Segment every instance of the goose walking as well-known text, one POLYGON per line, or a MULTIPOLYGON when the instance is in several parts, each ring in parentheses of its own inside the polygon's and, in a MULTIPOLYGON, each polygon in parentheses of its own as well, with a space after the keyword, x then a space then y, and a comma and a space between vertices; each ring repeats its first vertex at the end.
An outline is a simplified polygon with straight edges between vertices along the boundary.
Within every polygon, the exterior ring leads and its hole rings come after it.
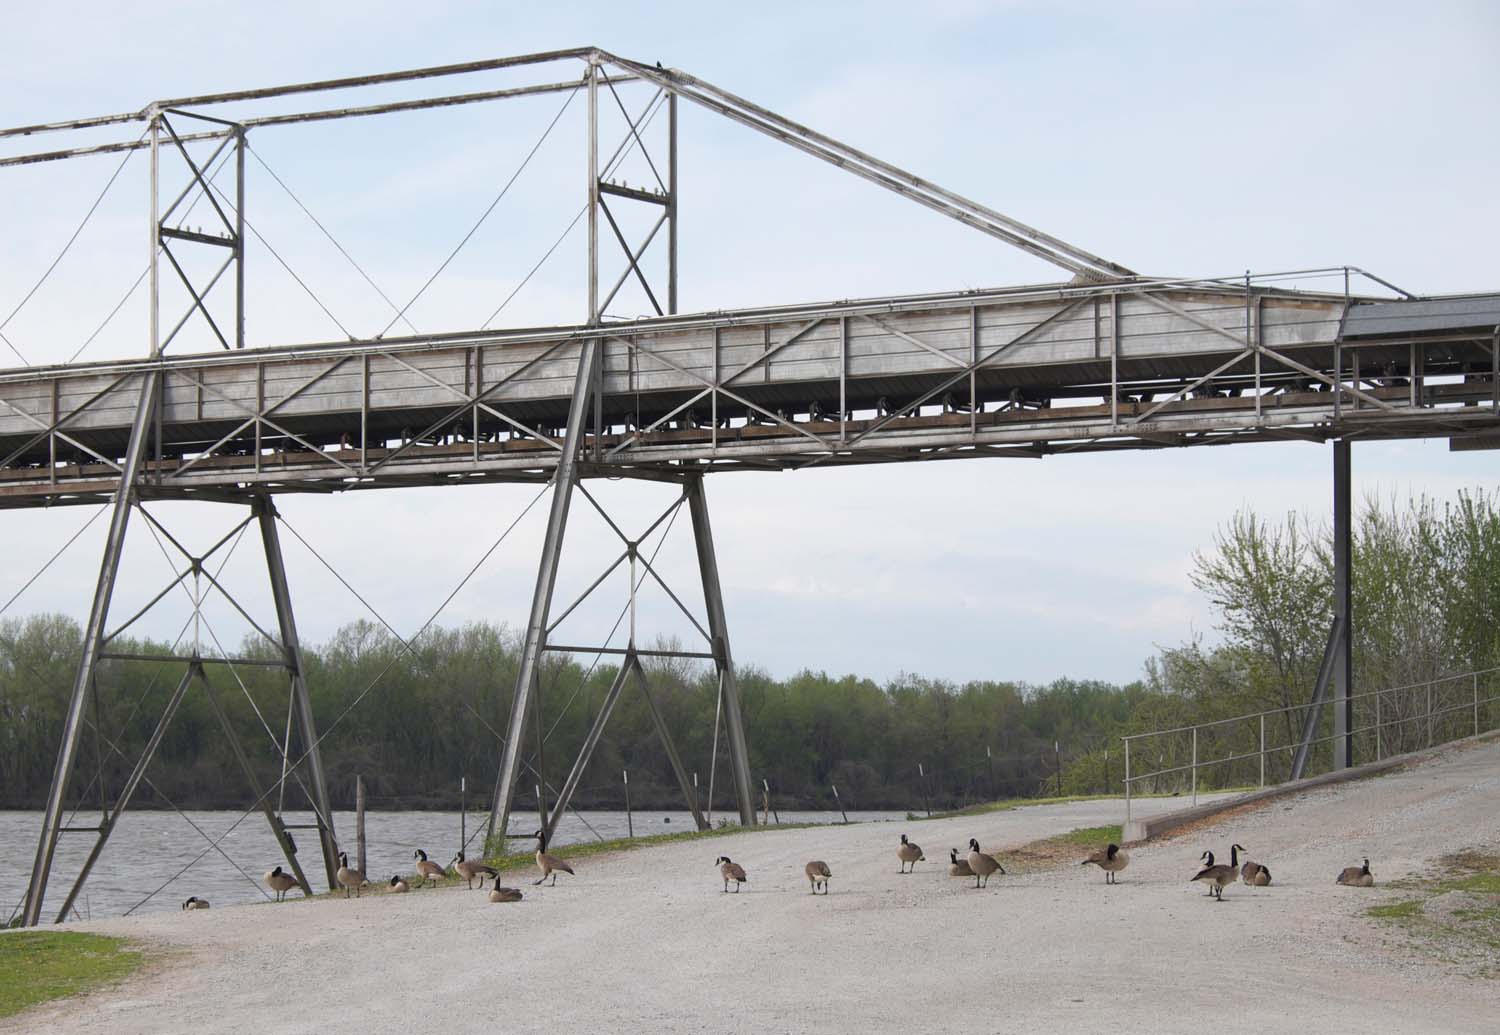
POLYGON ((459 851, 451 863, 456 873, 465 879, 468 889, 472 890, 475 877, 479 880, 480 889, 483 890, 485 876, 498 879, 498 872, 493 868, 481 862, 466 860, 463 852, 459 851))
POLYGON ((981 851, 977 839, 970 838, 970 850, 967 860, 970 869, 976 878, 975 888, 985 887, 990 876, 997 871, 1004 875, 1006 871, 995 856, 981 851))
POLYGON ((275 892, 275 901, 279 902, 284 901, 286 893, 297 886, 297 881, 294 876, 286 872, 278 865, 272 871, 268 871, 263 878, 266 885, 275 892))
POLYGON ((336 873, 336 878, 339 884, 344 887, 347 898, 351 889, 355 892, 355 897, 359 897, 359 889, 369 883, 363 873, 357 869, 353 869, 348 866, 348 857, 347 852, 339 852, 340 865, 336 873))
POLYGON ((206 899, 202 899, 195 896, 192 896, 183 902, 181 910, 197 910, 201 909, 205 910, 210 908, 210 904, 206 899))
POLYGON ((1341 871, 1336 880, 1336 884, 1359 887, 1370 887, 1374 885, 1373 875, 1370 870, 1368 858, 1364 858, 1362 867, 1348 867, 1341 871))
POLYGON ((735 881, 735 892, 738 893, 742 884, 748 879, 745 871, 741 865, 732 862, 728 856, 721 856, 716 859, 724 884, 723 891, 727 892, 730 881, 735 881))
POLYGON ((569 863, 564 859, 546 852, 546 834, 544 830, 539 830, 533 835, 538 841, 538 847, 535 856, 536 864, 542 875, 533 885, 539 885, 550 876, 551 880, 551 886, 555 886, 557 874, 561 872, 566 873, 572 876, 574 872, 569 863))
POLYGON ((925 861, 925 857, 920 846, 909 842, 907 835, 902 834, 898 848, 897 853, 901 868, 899 872, 903 873, 914 872, 915 864, 920 861, 925 861), (906 868, 908 864, 912 865, 910 872, 906 868))
POLYGON ((444 868, 434 862, 430 862, 425 851, 417 848, 414 853, 417 875, 420 880, 420 884, 425 884, 430 880, 435 887, 438 880, 446 875, 444 868))
POLYGON ((956 848, 950 848, 950 866, 948 872, 950 877, 970 877, 974 874, 966 859, 958 859, 956 848))
POLYGON ((1238 875, 1237 855, 1238 845, 1232 848, 1232 864, 1216 864, 1212 851, 1205 851, 1201 857, 1203 864, 1199 871, 1190 881, 1203 881, 1209 885, 1208 895, 1221 902, 1223 888, 1235 881, 1238 875))
POLYGON ((1106 847, 1090 855, 1080 865, 1095 864, 1105 871, 1107 884, 1117 883, 1117 874, 1125 869, 1129 861, 1129 854, 1121 849, 1117 844, 1109 843, 1106 847))
POLYGON ((827 863, 820 860, 808 861, 805 867, 805 873, 810 882, 812 893, 816 895, 821 885, 824 894, 828 894, 827 882, 831 875, 831 871, 827 863))

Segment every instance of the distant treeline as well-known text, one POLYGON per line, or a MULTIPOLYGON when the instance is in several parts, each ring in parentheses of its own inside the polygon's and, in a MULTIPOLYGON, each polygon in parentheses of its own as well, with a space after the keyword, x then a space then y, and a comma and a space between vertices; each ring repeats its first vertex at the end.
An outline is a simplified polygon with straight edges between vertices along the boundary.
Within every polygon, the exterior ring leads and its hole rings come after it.
MULTIPOLYGON (((1305 702, 1313 684, 1329 627, 1331 566, 1327 532, 1292 516, 1277 524, 1248 513, 1237 516, 1196 560, 1194 581, 1215 603, 1224 637, 1216 647, 1190 641, 1146 662, 1144 678, 1126 685, 1060 679, 1044 687, 993 679, 956 684, 906 674, 888 683, 805 671, 780 681, 749 665, 738 671, 754 780, 769 782, 775 807, 834 807, 834 784, 846 809, 940 809, 998 797, 1120 791, 1119 735, 1305 702)), ((468 776, 470 808, 481 807, 492 787, 517 673, 518 637, 508 628, 477 624, 428 632, 409 650, 377 624, 355 622, 306 654, 307 674, 335 807, 351 808, 360 774, 372 808, 457 807, 460 776, 468 776)), ((1500 497, 1476 491, 1441 507, 1426 500, 1366 507, 1358 523, 1355 556, 1356 684, 1369 690, 1500 664, 1500 497)), ((0 808, 40 808, 50 780, 81 640, 78 625, 64 616, 38 615, 0 622, 0 808)), ((71 802, 98 807, 100 769, 108 796, 118 790, 182 673, 179 664, 109 661, 100 668, 73 784, 71 802)), ((142 807, 246 807, 251 798, 208 698, 195 686, 177 711, 135 802, 142 807)), ((625 803, 620 773, 628 768, 633 806, 679 808, 682 801, 640 694, 627 686, 574 801, 579 807, 618 808, 625 803)), ((615 674, 613 666, 549 656, 541 675, 543 752, 529 723, 527 761, 559 786, 615 674)), ((287 733, 287 685, 276 668, 212 665, 208 675, 264 787, 282 771, 275 746, 287 733)), ((709 669, 676 660, 656 660, 645 667, 685 763, 707 798, 718 686, 709 669)), ((733 807, 729 771, 721 739, 714 795, 717 812, 733 807)), ((1252 780, 1253 761, 1200 779, 1221 785, 1252 780)), ((1415 744, 1426 732, 1400 728, 1387 732, 1386 751, 1415 744)), ((121 653, 166 654, 164 643, 115 641, 121 653)), ((271 646, 246 642, 240 654, 271 660, 271 646)), ((536 776, 527 771, 521 807, 531 807, 536 776)), ((286 792, 288 809, 306 802, 296 786, 286 792)))

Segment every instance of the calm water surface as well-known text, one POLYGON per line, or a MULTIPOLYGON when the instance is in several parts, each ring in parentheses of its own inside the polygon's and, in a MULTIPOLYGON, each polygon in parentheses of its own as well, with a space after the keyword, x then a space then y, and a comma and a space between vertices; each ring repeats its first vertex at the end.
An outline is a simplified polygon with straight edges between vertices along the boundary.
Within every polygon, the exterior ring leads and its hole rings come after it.
MULTIPOLYGON (((166 812, 128 812, 115 830, 76 906, 84 918, 176 909, 189 896, 205 897, 215 906, 264 900, 261 874, 284 861, 262 815, 223 811, 166 812), (223 855, 207 846, 219 837, 223 855)), ((412 872, 413 850, 421 847, 439 864, 450 861, 461 845, 459 813, 407 811, 366 813, 367 876, 374 881, 412 872)), ((42 813, 0 811, 0 920, 8 918, 24 896, 34 858, 42 813)), ((95 840, 91 833, 64 833, 60 838, 49 883, 46 918, 54 917, 95 840)), ((560 845, 627 836, 625 812, 585 812, 563 818, 554 844, 560 845)), ((633 812, 634 833, 638 836, 693 829, 689 812, 633 812)), ((293 831, 303 868, 317 891, 323 870, 315 830, 293 831)), ((780 812, 783 823, 838 823, 843 819, 838 812, 780 812)), ((355 854, 354 813, 336 812, 333 819, 342 847, 355 854)), ((480 849, 487 813, 474 813, 464 823, 471 858, 480 849)), ((905 812, 849 812, 850 821, 904 820, 905 812)), ((511 833, 529 834, 538 824, 528 813, 513 817, 511 833)), ((283 818, 291 825, 311 822, 311 814, 288 811, 283 818)), ((79 815, 75 824, 98 823, 96 815, 79 815)))

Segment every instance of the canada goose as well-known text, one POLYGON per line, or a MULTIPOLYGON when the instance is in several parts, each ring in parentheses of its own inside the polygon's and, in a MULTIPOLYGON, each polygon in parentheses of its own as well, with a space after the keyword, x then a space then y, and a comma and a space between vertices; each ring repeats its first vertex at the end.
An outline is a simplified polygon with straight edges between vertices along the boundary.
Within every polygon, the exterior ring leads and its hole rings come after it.
POLYGON ((405 893, 409 891, 409 886, 407 882, 398 875, 393 875, 388 884, 388 893, 405 893))
POLYGON ((957 848, 950 848, 950 860, 949 875, 952 877, 969 877, 975 875, 966 860, 962 860, 957 857, 957 848))
POLYGON ((453 860, 451 864, 459 876, 465 878, 468 889, 473 889, 473 881, 477 876, 481 891, 486 876, 498 879, 498 872, 493 868, 481 862, 466 860, 463 852, 459 851, 453 860))
POLYGON ((1372 874, 1369 867, 1369 860, 1365 857, 1362 868, 1348 867, 1341 871, 1335 883, 1342 885, 1361 887, 1372 887, 1374 883, 1372 874))
POLYGON ((186 899, 182 905, 182 910, 187 910, 210 909, 210 904, 207 900, 193 896, 186 899))
POLYGON ((1121 849, 1117 844, 1109 843, 1105 848, 1092 854, 1079 865, 1095 864, 1106 872, 1106 884, 1117 883, 1116 875, 1128 865, 1129 859, 1129 854, 1121 849))
POLYGON ((1222 889, 1238 878, 1237 854, 1240 846, 1236 845, 1232 847, 1232 864, 1215 864, 1213 853, 1206 850, 1201 857, 1204 865, 1190 881, 1204 881, 1209 884, 1209 895, 1222 902, 1222 889))
POLYGON ((285 894, 298 885, 295 877, 287 873, 286 874, 278 864, 273 870, 266 873, 263 878, 266 885, 276 893, 276 902, 284 901, 285 894))
POLYGON ((509 903, 521 901, 523 896, 519 889, 499 886, 496 882, 489 892, 488 898, 491 903, 509 903))
POLYGON ((969 844, 968 865, 976 880, 975 889, 986 886, 989 876, 997 871, 1004 875, 1006 871, 994 855, 981 852, 977 839, 971 838, 969 844))
POLYGON ((827 895, 827 882, 831 875, 831 871, 826 862, 816 860, 808 862, 805 866, 805 873, 809 880, 812 888, 812 893, 816 894, 820 884, 824 894, 827 895))
POLYGON ((539 885, 548 877, 552 877, 551 886, 555 886, 557 873, 564 872, 570 875, 574 875, 574 871, 566 860, 546 852, 546 836, 545 831, 539 830, 532 835, 538 840, 538 846, 535 857, 537 866, 542 875, 533 885, 539 885))
POLYGON ((915 863, 919 861, 925 861, 925 857, 920 846, 908 841, 907 835, 902 834, 897 853, 901 866, 900 873, 914 872, 915 863), (909 872, 906 868, 908 862, 912 868, 909 872))
POLYGON ((348 865, 347 852, 340 852, 339 857, 340 865, 335 876, 339 884, 345 887, 347 899, 351 888, 355 893, 355 897, 359 897, 359 888, 368 884, 363 873, 356 869, 351 869, 348 865))
POLYGON ((418 848, 414 853, 417 875, 420 879, 421 885, 430 880, 436 886, 438 879, 446 875, 445 870, 439 865, 429 860, 424 850, 418 848))
POLYGON ((1248 886, 1264 887, 1271 885, 1271 874, 1268 868, 1261 864, 1248 860, 1241 868, 1241 881, 1248 886))
POLYGON ((741 884, 747 881, 746 871, 739 864, 733 863, 728 856, 721 856, 716 859, 724 884, 723 891, 728 892, 729 881, 736 881, 735 892, 738 893, 741 884))

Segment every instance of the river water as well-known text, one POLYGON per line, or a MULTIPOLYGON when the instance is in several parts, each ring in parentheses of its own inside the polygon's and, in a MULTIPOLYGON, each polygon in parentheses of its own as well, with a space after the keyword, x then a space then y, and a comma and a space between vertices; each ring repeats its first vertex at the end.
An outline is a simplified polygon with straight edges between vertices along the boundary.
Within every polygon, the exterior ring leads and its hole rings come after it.
MULTIPOLYGON (((76 904, 77 915, 86 918, 175 909, 190 895, 208 899, 215 906, 264 900, 263 872, 285 862, 262 815, 225 811, 142 811, 126 813, 117 826, 76 904), (208 847, 216 839, 224 854, 208 847)), ((372 882, 412 873, 413 851, 420 847, 442 865, 452 859, 462 843, 460 813, 417 811, 385 812, 366 812, 367 875, 372 882)), ((42 813, 0 810, 0 922, 9 917, 24 896, 33 864, 42 813)), ((61 834, 49 882, 45 918, 54 918, 96 838, 90 832, 61 834)), ((563 816, 554 842, 556 846, 628 836, 630 824, 624 811, 587 811, 563 816)), ((688 812, 633 811, 631 819, 635 836, 692 830, 691 816, 688 812)), ((324 878, 315 830, 295 830, 299 858, 316 892, 324 878)), ((480 852, 487 813, 471 813, 462 825, 470 858, 480 852)), ((334 821, 341 847, 355 855, 354 813, 335 812, 334 821)), ((779 812, 782 823, 841 823, 839 812, 779 812)), ((905 819, 905 812, 849 812, 850 821, 870 822, 905 819)), ((518 815, 512 818, 511 834, 528 834, 538 826, 535 816, 518 815)), ((312 814, 287 811, 283 818, 290 825, 312 822, 312 814)), ((74 825, 97 823, 97 813, 74 818, 74 825)), ((525 850, 535 842, 514 842, 511 850, 525 850)))

